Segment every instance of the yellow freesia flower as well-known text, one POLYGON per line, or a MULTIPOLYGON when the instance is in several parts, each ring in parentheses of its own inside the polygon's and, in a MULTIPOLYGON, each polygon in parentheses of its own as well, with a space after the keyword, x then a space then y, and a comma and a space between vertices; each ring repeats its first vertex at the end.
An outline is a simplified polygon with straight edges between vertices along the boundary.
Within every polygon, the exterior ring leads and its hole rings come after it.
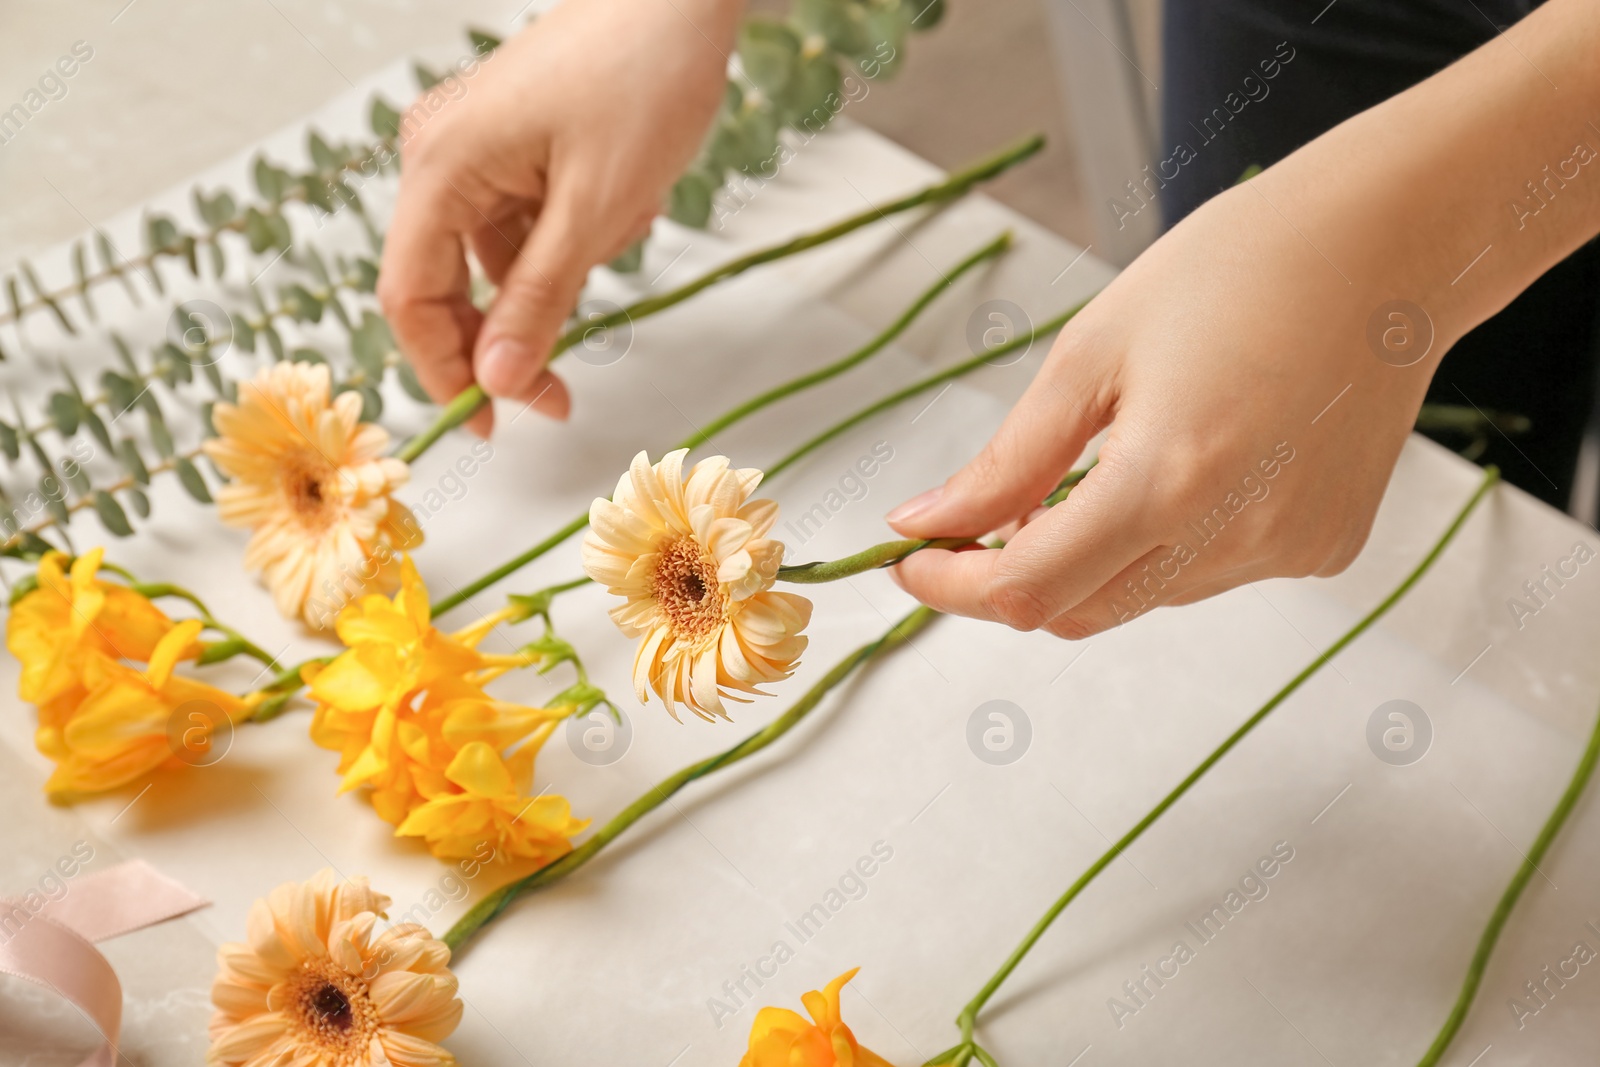
POLYGON ((172 629, 174 622, 147 598, 124 585, 103 581, 98 576, 104 549, 97 547, 74 560, 69 572, 63 568, 68 557, 56 551, 45 554, 38 564, 37 585, 13 606, 7 624, 7 647, 22 665, 19 693, 22 699, 40 706, 42 712, 65 696, 81 696, 81 679, 85 657, 94 652, 116 659, 148 661, 157 643, 172 629))
POLYGON ((811 1016, 811 1021, 788 1009, 765 1007, 759 1011, 753 1024, 747 1052, 740 1062, 740 1067, 892 1067, 887 1060, 860 1046, 849 1027, 842 1022, 840 1010, 840 990, 857 974, 858 967, 837 977, 821 991, 812 991, 803 995, 802 1002, 811 1016))
POLYGON ((399 592, 392 599, 370 594, 340 611, 335 630, 348 649, 326 665, 308 667, 302 672, 316 705, 310 733, 315 744, 340 753, 341 792, 364 787, 378 815, 405 835, 422 837, 441 858, 469 855, 476 844, 488 841, 507 856, 554 857, 571 848, 567 839, 588 824, 571 818, 565 801, 555 796, 528 797, 534 757, 547 734, 572 709, 528 707, 494 699, 483 688, 504 672, 535 663, 533 654, 489 654, 476 647, 510 610, 448 634, 432 626, 428 592, 409 557, 402 562, 399 592))
POLYGON ((571 839, 587 827, 589 821, 572 818, 569 801, 557 795, 529 796, 535 755, 556 724, 551 722, 508 758, 483 741, 471 741, 455 755, 444 774, 460 792, 440 792, 413 809, 397 830, 397 835, 422 837, 437 857, 460 860, 476 856, 480 844, 487 841, 499 855, 546 864, 571 851, 571 839))
POLYGON ((203 624, 196 619, 176 623, 151 651, 148 667, 142 672, 95 650, 88 653, 83 662, 81 685, 84 695, 59 727, 42 726, 38 733, 39 748, 58 763, 45 788, 52 795, 95 792, 116 788, 168 762, 192 762, 206 754, 216 725, 237 722, 248 716, 254 702, 175 673, 176 663, 191 653, 203 624))

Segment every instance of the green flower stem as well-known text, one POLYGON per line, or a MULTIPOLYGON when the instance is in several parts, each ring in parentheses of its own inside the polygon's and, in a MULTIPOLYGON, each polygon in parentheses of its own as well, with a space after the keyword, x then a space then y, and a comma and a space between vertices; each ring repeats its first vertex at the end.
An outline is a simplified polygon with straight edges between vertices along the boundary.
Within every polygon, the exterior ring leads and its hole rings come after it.
POLYGON ((1058 330, 1089 303, 1085 300, 1010 341, 912 383, 882 398, 810 439, 765 471, 766 477, 774 477, 807 455, 875 415, 934 387, 959 378, 999 358, 1032 344, 1035 339, 1058 330))
POLYGON ((1458 996, 1446 1021, 1428 1050, 1418 1062, 1418 1067, 1432 1067, 1439 1062, 1463 1023, 1482 980, 1487 964, 1501 932, 1523 891, 1589 783, 1600 757, 1600 718, 1597 718, 1586 748, 1563 794, 1497 904, 1480 938, 1458 996))
MULTIPOLYGON (((576 325, 561 336, 551 350, 552 360, 584 339, 592 330, 605 329, 651 315, 676 305, 711 286, 753 268, 823 245, 890 215, 922 206, 950 201, 1037 153, 1044 146, 1044 138, 1037 134, 918 191, 884 205, 876 206, 822 229, 756 251, 733 260, 676 289, 643 299, 608 315, 576 325)), ((446 405, 433 424, 404 444, 396 454, 402 461, 412 462, 448 431, 464 422, 489 399, 480 387, 473 384, 446 405)))
MULTIPOLYGON (((717 433, 784 398, 827 381, 854 368, 882 350, 905 330, 957 277, 1006 250, 1012 238, 1007 231, 970 255, 915 300, 898 318, 861 348, 817 370, 790 380, 732 408, 678 443, 674 448, 694 448, 717 433)), ((589 518, 585 511, 526 551, 436 602, 431 610, 436 617, 448 611, 542 556, 588 526, 589 518)))
POLYGON ((938 539, 903 539, 880 543, 855 554, 831 561, 800 564, 779 567, 778 580, 801 584, 819 584, 847 578, 864 572, 894 565, 913 553, 925 548, 952 549, 977 544, 973 538, 942 538, 938 539))
POLYGON ((759 752, 781 738, 821 702, 828 693, 847 679, 858 667, 901 646, 938 615, 931 609, 919 606, 881 636, 855 650, 832 669, 777 719, 722 753, 690 765, 669 776, 636 799, 575 850, 523 878, 496 889, 472 907, 441 939, 455 952, 479 930, 523 894, 558 880, 583 866, 617 837, 689 784, 759 752))
MULTIPOLYGON (((902 539, 882 543, 847 557, 832 561, 780 566, 777 579, 799 584, 819 584, 843 579, 871 570, 892 566, 914 553, 929 548, 949 550, 979 544, 975 538, 938 538, 934 539, 902 539)), ((1087 467, 1070 472, 1043 502, 1045 508, 1052 507, 1064 500, 1074 487, 1085 478, 1095 463, 1091 462, 1087 467)), ((998 543, 988 547, 1002 547, 998 543)))
POLYGON ((1115 860, 1237 744, 1305 682, 1379 620, 1410 591, 1438 559, 1482 499, 1499 479, 1498 469, 1488 467, 1477 488, 1433 546, 1403 581, 1378 605, 1278 691, 1195 768, 1145 816, 1080 875, 1051 906, 957 1018, 964 1044, 970 1044, 978 1014, 1055 920, 1094 878, 1115 860))

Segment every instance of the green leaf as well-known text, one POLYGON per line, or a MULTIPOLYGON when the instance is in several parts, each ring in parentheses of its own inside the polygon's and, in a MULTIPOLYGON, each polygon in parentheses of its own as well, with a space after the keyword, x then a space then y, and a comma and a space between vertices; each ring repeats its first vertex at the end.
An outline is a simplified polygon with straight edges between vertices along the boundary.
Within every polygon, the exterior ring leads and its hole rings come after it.
POLYGON ((94 508, 101 522, 109 532, 118 537, 132 536, 133 530, 121 505, 105 490, 96 490, 93 496, 94 508))
POLYGON ((621 254, 611 261, 609 265, 611 269, 620 273, 635 273, 641 268, 645 238, 641 239, 633 243, 621 254))
POLYGON ((129 347, 124 339, 113 330, 110 334, 111 340, 121 362, 127 369, 131 376, 140 377, 141 373, 129 347))
POLYGON ((363 314, 362 323, 352 332, 351 345, 352 355, 359 367, 374 381, 381 381, 384 375, 389 354, 395 350, 395 343, 386 321, 379 314, 367 309, 363 314))
POLYGON ((82 401, 77 397, 69 393, 58 391, 52 393, 49 398, 49 408, 56 427, 63 437, 69 437, 76 433, 79 426, 83 407, 82 401))
POLYGON ((441 82, 442 78, 420 62, 416 62, 413 67, 413 71, 421 91, 426 92, 430 90, 441 82))
POLYGON ((679 224, 698 229, 706 226, 711 214, 713 196, 718 183, 714 183, 709 177, 702 173, 691 171, 678 180, 670 191, 668 217, 679 224))
POLYGON ((301 284, 296 283, 280 289, 278 294, 280 305, 286 313, 298 322, 319 323, 322 317, 324 305, 322 300, 301 284))
POLYGON ((20 325, 23 317, 22 304, 17 277, 14 273, 6 277, 6 283, 5 287, 8 307, 12 321, 20 325))
POLYGON ((867 30, 871 41, 869 51, 859 55, 863 72, 868 78, 892 77, 897 71, 905 56, 905 43, 912 15, 904 4, 881 5, 870 5, 866 18, 867 30))
POLYGON ((370 117, 370 126, 374 134, 381 139, 391 141, 398 139, 403 115, 381 96, 375 96, 372 102, 370 117))
POLYGON ((383 411, 383 402, 380 390, 374 384, 364 384, 358 388, 362 399, 362 408, 361 419, 365 422, 376 422, 381 418, 383 411))
POLYGON ((176 224, 170 217, 160 214, 151 214, 145 218, 145 231, 146 253, 152 257, 175 252, 179 243, 179 231, 176 224))
POLYGON ((244 352, 253 354, 256 349, 256 332, 250 321, 245 315, 238 313, 230 313, 230 320, 234 340, 244 352))
POLYGON ((129 487, 126 491, 126 495, 136 514, 142 519, 148 518, 151 512, 151 505, 148 497, 139 487, 129 487))
POLYGON ((789 17, 802 34, 820 36, 832 50, 850 55, 867 51, 870 47, 866 24, 864 6, 854 0, 795 0, 789 17))
POLYGON ((223 379, 220 369, 215 361, 210 361, 202 365, 202 370, 214 393, 222 399, 230 399, 229 383, 223 379))
POLYGON ((70 513, 67 507, 65 490, 60 480, 52 473, 48 473, 39 478, 38 491, 45 503, 46 510, 57 524, 64 525, 70 523, 70 513))
POLYGON ((396 375, 404 392, 413 399, 421 403, 428 404, 433 402, 421 385, 414 370, 409 362, 401 361, 396 368, 396 375))
POLYGON ((739 31, 738 51, 746 76, 772 100, 781 97, 799 61, 801 46, 799 35, 790 27, 772 18, 754 17, 746 20, 739 31))
POLYGON ((179 383, 186 384, 193 380, 192 364, 188 353, 169 342, 165 342, 156 352, 160 378, 171 388, 175 388, 179 383))
POLYGON ((7 423, 0 421, 0 448, 4 453, 9 461, 15 463, 20 457, 21 442, 16 429, 7 423))
POLYGON ((134 405, 140 389, 138 382, 116 371, 108 369, 102 373, 99 380, 101 388, 106 397, 108 406, 114 419, 119 418, 134 405))
POLYGON ((480 56, 486 55, 494 51, 503 43, 501 38, 480 29, 468 27, 467 34, 475 52, 480 56))
POLYGON ((274 204, 281 202, 287 192, 292 179, 287 172, 273 165, 263 156, 257 156, 254 162, 253 171, 254 184, 261 197, 274 204))
POLYGON ((72 488, 79 496, 88 496, 92 490, 91 484, 87 474, 82 465, 72 458, 68 457, 63 459, 58 465, 61 473, 72 488))
POLYGON ((282 361, 285 357, 285 348, 281 336, 274 325, 270 321, 266 321, 259 331, 260 336, 265 338, 269 349, 275 360, 282 361))
POLYGON ((378 265, 373 261, 364 257, 356 259, 353 265, 357 273, 354 286, 359 292, 371 294, 375 292, 379 274, 378 265))
POLYGON ((198 279, 200 275, 198 256, 198 244, 194 235, 186 234, 179 239, 179 252, 190 272, 192 277, 198 279))
POLYGON ((786 117, 789 125, 810 133, 816 133, 829 124, 842 104, 842 77, 837 63, 831 54, 822 53, 802 60, 785 101, 786 117))
POLYGON ((126 473, 141 485, 150 485, 151 476, 136 443, 132 438, 124 437, 116 446, 116 457, 126 473))
POLYGON ((137 288, 127 274, 106 234, 98 228, 95 232, 96 247, 103 269, 117 277, 128 294, 131 302, 137 306, 142 302, 137 288))
POLYGON ((260 254, 273 246, 274 234, 266 216, 257 207, 251 206, 246 210, 244 233, 252 253, 260 254))
POLYGON ((186 457, 177 457, 174 461, 174 468, 183 487, 193 498, 202 503, 212 503, 212 497, 203 477, 193 463, 186 457))
POLYGON ((71 335, 77 335, 76 328, 52 294, 44 288, 30 264, 25 260, 19 263, 19 269, 40 302, 50 310, 64 331, 71 335))
POLYGON ((153 446, 163 459, 170 460, 176 456, 175 445, 164 416, 156 406, 146 406, 146 411, 149 434, 153 446))
POLYGON ((308 270, 318 283, 320 288, 327 289, 331 288, 331 279, 325 263, 321 255, 314 246, 308 246, 305 250, 305 264, 308 270))
POLYGON ((318 350, 308 347, 298 347, 289 354, 290 361, 312 364, 324 364, 328 362, 325 356, 318 350))
POLYGON ((308 152, 317 171, 333 171, 342 170, 345 158, 331 146, 327 142, 318 131, 313 130, 308 133, 308 152))
POLYGON ((72 265, 76 289, 90 322, 98 322, 97 310, 91 295, 92 287, 88 277, 86 248, 82 241, 75 241, 72 250, 72 265))
POLYGON ((97 442, 105 449, 111 449, 112 444, 108 428, 99 415, 90 407, 86 405, 82 409, 83 422, 97 442))
POLYGON ((220 279, 226 271, 226 255, 222 243, 217 240, 213 239, 208 241, 206 245, 210 261, 213 278, 220 279))

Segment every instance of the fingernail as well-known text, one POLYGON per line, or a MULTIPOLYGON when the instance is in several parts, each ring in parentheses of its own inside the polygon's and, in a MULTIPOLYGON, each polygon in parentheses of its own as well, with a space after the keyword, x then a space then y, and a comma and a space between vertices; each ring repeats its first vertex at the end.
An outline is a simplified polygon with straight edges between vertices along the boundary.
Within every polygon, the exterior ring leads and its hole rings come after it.
POLYGON ((501 338, 492 342, 479 361, 476 374, 479 383, 488 394, 495 396, 507 396, 515 393, 526 366, 531 363, 532 353, 524 344, 509 338, 501 338))
POLYGON ((927 512, 941 499, 944 489, 943 485, 929 490, 903 503, 887 514, 886 519, 891 524, 910 520, 927 512))

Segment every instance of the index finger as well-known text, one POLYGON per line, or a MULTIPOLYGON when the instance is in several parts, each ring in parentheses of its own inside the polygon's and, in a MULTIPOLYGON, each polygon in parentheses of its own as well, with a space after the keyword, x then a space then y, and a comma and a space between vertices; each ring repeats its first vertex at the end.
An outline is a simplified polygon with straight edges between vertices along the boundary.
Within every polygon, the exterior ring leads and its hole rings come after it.
POLYGON ((941 612, 997 622, 1022 630, 1038 629, 1083 601, 1156 545, 1157 539, 1143 527, 1137 502, 1123 499, 1125 492, 1110 472, 1097 467, 1064 501, 1024 527, 1003 548, 984 551, 950 551, 927 549, 909 555, 890 572, 897 583, 919 600, 941 612))
MULTIPOLYGON (((425 179, 401 182, 391 227, 385 241, 377 296, 404 355, 411 363, 423 388, 437 403, 444 404, 475 383, 470 356, 484 318, 470 300, 470 276, 461 232, 452 224, 453 204, 446 185, 425 179)), ((485 437, 493 425, 492 409, 487 403, 467 422, 470 430, 485 437)))

